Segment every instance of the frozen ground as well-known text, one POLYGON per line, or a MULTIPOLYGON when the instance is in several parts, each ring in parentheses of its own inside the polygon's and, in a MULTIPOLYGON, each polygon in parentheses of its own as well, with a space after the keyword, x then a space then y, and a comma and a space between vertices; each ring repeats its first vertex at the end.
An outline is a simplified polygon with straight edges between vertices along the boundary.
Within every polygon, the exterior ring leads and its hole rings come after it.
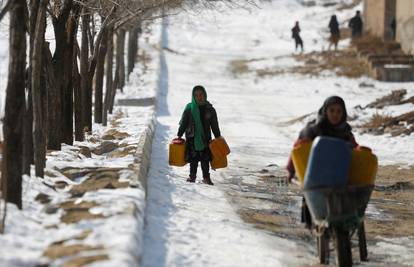
MULTIPOLYGON (((285 165, 293 143, 304 122, 286 126, 285 122, 317 110, 325 98, 334 94, 343 96, 352 114, 355 105, 364 105, 394 89, 406 87, 409 95, 413 95, 413 84, 381 83, 364 76, 358 79, 340 78, 328 71, 320 77, 312 77, 288 74, 261 79, 252 74, 236 75, 231 72, 230 64, 234 59, 254 60, 250 68, 265 67, 270 65, 291 66, 298 63, 292 59, 293 41, 290 37, 290 29, 296 20, 301 20, 305 51, 320 50, 326 47, 326 27, 335 7, 303 7, 296 1, 282 0, 260 3, 258 8, 212 11, 206 11, 199 14, 187 13, 170 18, 168 25, 164 25, 164 52, 161 57, 163 77, 159 94, 157 113, 157 126, 150 172, 143 266, 298 266, 317 263, 313 251, 265 231, 258 231, 240 220, 224 195, 226 179, 236 176, 246 170, 259 170, 269 164, 285 165), (185 104, 189 102, 192 87, 199 83, 206 87, 209 100, 217 110, 223 137, 227 139, 232 151, 229 158, 229 168, 212 173, 212 178, 216 185, 212 187, 197 183, 189 184, 184 181, 188 175, 188 166, 181 168, 173 168, 167 165, 168 142, 176 135, 179 120, 185 104), (359 88, 361 82, 373 83, 376 88, 359 88)), ((357 135, 357 139, 361 144, 371 146, 379 157, 380 164, 393 164, 410 165, 414 163, 411 148, 414 144, 413 136, 394 138, 383 136, 357 135)), ((393 256, 402 244, 406 244, 406 251, 412 253, 412 239, 379 242, 373 249, 393 256)), ((359 6, 353 9, 344 10, 337 14, 341 22, 353 15, 359 6)), ((410 265, 413 261, 412 257, 395 259, 397 265, 410 265)), ((411 108, 407 106, 399 110, 395 108, 392 112, 401 113, 411 108)), ((255 184, 254 176, 243 182, 255 184)), ((361 119, 367 118, 370 114, 365 114, 361 119)), ((347 45, 346 40, 341 46, 347 45)))

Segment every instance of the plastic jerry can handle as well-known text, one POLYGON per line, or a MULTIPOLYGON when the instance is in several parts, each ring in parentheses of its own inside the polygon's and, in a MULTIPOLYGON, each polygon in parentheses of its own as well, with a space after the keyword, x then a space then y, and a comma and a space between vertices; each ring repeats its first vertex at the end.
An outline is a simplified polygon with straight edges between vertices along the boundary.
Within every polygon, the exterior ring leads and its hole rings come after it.
POLYGON ((182 138, 174 138, 172 141, 173 144, 181 144, 185 143, 185 140, 182 138))

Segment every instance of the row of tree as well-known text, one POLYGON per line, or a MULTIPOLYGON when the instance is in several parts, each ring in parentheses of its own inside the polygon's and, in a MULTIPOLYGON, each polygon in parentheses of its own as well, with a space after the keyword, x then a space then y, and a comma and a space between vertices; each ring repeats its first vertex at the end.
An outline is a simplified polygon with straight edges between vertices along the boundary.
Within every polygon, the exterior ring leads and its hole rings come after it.
POLYGON ((0 20, 8 13, 9 23, 9 68, 3 129, 4 134, 1 188, 3 198, 22 209, 22 174, 30 174, 31 163, 35 165, 36 176, 43 177, 47 150, 60 150, 62 143, 71 145, 75 141, 83 141, 85 131, 92 131, 92 121, 107 125, 107 114, 112 112, 116 90, 123 88, 126 78, 133 70, 138 49, 138 38, 141 22, 160 16, 165 8, 177 7, 182 4, 180 0, 27 0, 9 0, 0 12, 0 20), (49 43, 45 37, 47 26, 53 27, 54 39, 53 43, 49 43), (127 63, 123 62, 127 52, 127 63))

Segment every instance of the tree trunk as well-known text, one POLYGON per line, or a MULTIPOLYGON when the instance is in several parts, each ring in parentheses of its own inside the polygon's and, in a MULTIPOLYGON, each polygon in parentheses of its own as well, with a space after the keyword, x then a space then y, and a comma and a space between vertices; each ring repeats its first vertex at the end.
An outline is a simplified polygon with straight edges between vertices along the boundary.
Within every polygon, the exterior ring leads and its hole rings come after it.
POLYGON ((64 75, 63 95, 62 106, 63 125, 62 126, 62 142, 71 145, 73 144, 73 117, 74 113, 73 106, 73 79, 72 75, 73 53, 75 40, 77 33, 78 24, 79 16, 79 5, 75 5, 71 16, 69 16, 66 26, 65 43, 64 62, 65 62, 63 75, 64 75))
POLYGON ((128 40, 128 49, 127 54, 128 52, 127 59, 128 79, 129 81, 129 76, 132 72, 135 66, 136 57, 138 52, 138 38, 140 29, 138 28, 134 28, 129 31, 128 40))
POLYGON ((113 47, 113 29, 111 28, 109 29, 108 30, 107 49, 106 60, 106 89, 104 102, 103 121, 103 125, 106 126, 107 124, 107 114, 108 114, 110 98, 112 90, 113 82, 113 54, 114 56, 113 47))
POLYGON ((125 37, 126 33, 124 29, 119 29, 117 34, 116 43, 116 75, 118 82, 117 86, 115 89, 119 88, 122 92, 125 84, 125 61, 124 57, 125 45, 125 37))
POLYGON ((43 69, 42 60, 42 52, 44 49, 44 39, 46 24, 46 10, 47 0, 41 0, 39 4, 37 19, 34 33, 33 46, 31 57, 31 75, 32 97, 33 107, 34 127, 33 131, 34 149, 34 157, 36 176, 40 177, 44 177, 44 170, 46 159, 46 137, 44 134, 44 117, 43 100, 46 95, 46 91, 41 82, 43 69))
POLYGON ((74 99, 75 121, 75 140, 78 141, 84 141, 84 134, 81 119, 82 114, 81 97, 81 77, 80 77, 78 65, 77 60, 78 50, 76 49, 78 45, 74 45, 73 63, 72 66, 73 67, 72 72, 74 91, 74 99))
POLYGON ((65 62, 64 61, 64 49, 62 48, 64 41, 64 35, 65 31, 64 24, 58 23, 59 24, 54 24, 54 28, 56 44, 56 49, 52 58, 51 62, 53 70, 53 74, 55 78, 53 79, 54 83, 53 84, 49 83, 48 94, 48 125, 53 126, 48 128, 47 147, 49 149, 56 150, 60 150, 61 148, 63 124, 63 103, 64 97, 63 97, 64 69, 65 62))
POLYGON ((89 55, 88 30, 90 21, 90 17, 87 13, 87 11, 84 7, 82 17, 82 27, 81 50, 80 64, 81 86, 81 103, 82 113, 81 120, 83 129, 87 131, 92 131, 91 118, 91 114, 92 110, 91 101, 92 101, 91 96, 91 89, 89 85, 89 55))
POLYGON ((48 149, 61 150, 61 143, 64 142, 71 144, 72 127, 72 115, 68 115, 70 112, 72 103, 70 99, 72 95, 67 92, 65 87, 70 80, 66 77, 70 77, 71 69, 68 69, 69 62, 66 60, 72 60, 65 55, 69 51, 67 45, 69 36, 68 33, 68 28, 71 23, 68 23, 69 17, 73 7, 73 0, 65 0, 58 17, 53 19, 53 23, 56 47, 52 61, 55 78, 55 84, 49 90, 48 109, 49 117, 48 124, 52 126, 48 130, 48 149))
POLYGON ((95 98, 94 119, 95 123, 102 123, 103 99, 103 88, 104 70, 105 58, 107 50, 107 44, 108 40, 107 36, 107 32, 106 30, 103 34, 102 40, 100 45, 99 54, 97 59, 97 63, 95 77, 95 98))
MULTIPOLYGON (((25 75, 26 84, 27 96, 25 115, 24 123, 23 150, 23 173, 29 175, 30 175, 31 164, 35 163, 34 162, 33 141, 33 114, 32 97, 32 93, 30 77, 32 66, 29 60, 29 67, 26 71, 26 77, 25 75)), ((26 11, 26 14, 29 15, 29 9, 30 9, 29 26, 30 43, 29 55, 29 59, 32 54, 34 34, 35 30, 36 23, 39 4, 39 1, 30 0, 29 7, 26 11)))
POLYGON ((33 128, 33 107, 31 99, 32 99, 32 92, 29 78, 30 67, 27 71, 27 78, 26 76, 27 84, 27 90, 28 100, 26 104, 24 120, 24 125, 23 148, 23 174, 30 175, 31 166, 34 162, 33 139, 33 134, 32 136, 33 128))
POLYGON ((25 80, 21 77, 25 77, 26 59, 26 23, 21 23, 26 21, 26 0, 14 0, 11 4, 9 26, 9 43, 10 47, 9 56, 8 82, 6 92, 6 97, 5 114, 3 123, 4 141, 2 167, 2 189, 3 195, 7 202, 15 203, 20 210, 22 207, 22 157, 23 119, 25 111, 25 80))

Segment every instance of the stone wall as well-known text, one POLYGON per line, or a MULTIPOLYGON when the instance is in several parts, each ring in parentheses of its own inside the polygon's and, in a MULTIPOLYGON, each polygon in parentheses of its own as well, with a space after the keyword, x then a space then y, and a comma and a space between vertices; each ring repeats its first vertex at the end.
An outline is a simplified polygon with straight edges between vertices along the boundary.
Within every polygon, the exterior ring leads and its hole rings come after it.
POLYGON ((390 25, 392 20, 396 15, 396 2, 398 0, 364 0, 364 29, 368 32, 373 35, 381 38, 385 40, 389 40, 392 39, 392 33, 390 25))
POLYGON ((364 22, 364 30, 375 36, 383 38, 385 29, 384 30, 385 22, 384 24, 385 16, 385 0, 365 0, 364 3, 364 18, 363 16, 364 22))
POLYGON ((397 12, 396 10, 397 16, 397 41, 400 42, 403 49, 406 53, 414 54, 414 0, 398 0, 397 3, 397 12))

